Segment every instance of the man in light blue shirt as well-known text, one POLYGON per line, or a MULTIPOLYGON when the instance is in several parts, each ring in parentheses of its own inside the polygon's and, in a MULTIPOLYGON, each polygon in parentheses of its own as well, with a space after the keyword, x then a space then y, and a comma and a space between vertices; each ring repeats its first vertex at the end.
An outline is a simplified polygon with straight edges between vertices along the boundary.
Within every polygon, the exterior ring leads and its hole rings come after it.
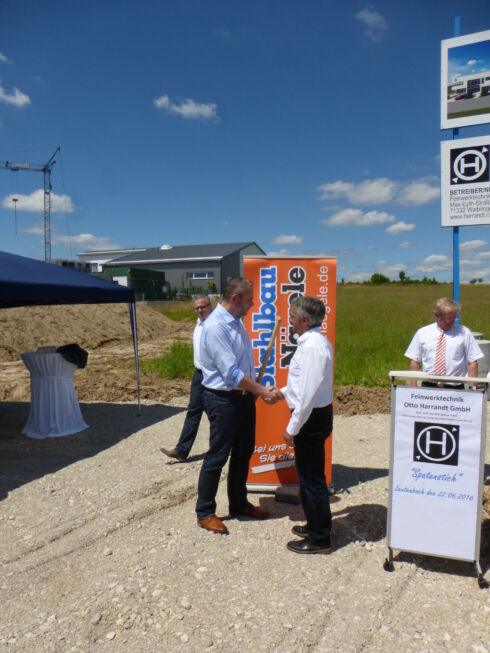
POLYGON ((257 519, 266 519, 268 515, 267 511, 248 503, 246 485, 249 462, 255 446, 255 399, 259 396, 268 403, 273 403, 283 396, 277 390, 260 385, 254 379, 254 365, 250 341, 241 320, 253 304, 253 291, 252 282, 238 277, 228 283, 223 296, 223 300, 206 320, 201 337, 200 352, 203 381, 203 400, 210 423, 210 447, 204 459, 199 478, 196 511, 199 526, 215 533, 228 534, 228 529, 216 515, 216 496, 222 469, 230 456, 227 486, 230 516, 241 515, 257 519))

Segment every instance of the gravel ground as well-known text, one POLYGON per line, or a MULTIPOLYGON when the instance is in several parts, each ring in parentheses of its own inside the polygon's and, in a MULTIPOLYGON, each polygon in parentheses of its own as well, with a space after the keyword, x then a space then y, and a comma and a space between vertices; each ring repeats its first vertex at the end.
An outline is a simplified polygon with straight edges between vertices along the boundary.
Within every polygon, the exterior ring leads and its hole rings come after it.
MULTIPOLYGON (((395 557, 395 573, 384 572, 390 416, 386 415, 337 416, 334 427, 334 482, 337 492, 333 502, 335 551, 329 556, 298 556, 285 549, 292 526, 303 518, 299 506, 275 502, 270 495, 252 495, 252 501, 271 510, 269 521, 229 520, 230 536, 212 535, 196 526, 194 511, 197 474, 209 431, 204 423, 190 461, 184 464, 168 462, 158 447, 175 443, 183 422, 185 398, 168 405, 147 404, 141 417, 136 417, 134 405, 93 403, 81 405, 90 429, 70 438, 34 442, 19 436, 27 411, 26 404, 0 404, 1 437, 0 482, 0 585, 2 600, 0 619, 0 652, 128 651, 132 652, 201 651, 240 651, 404 653, 415 651, 490 653, 490 590, 479 590, 471 564, 406 554, 395 557)), ((219 484, 218 515, 227 513, 225 483, 219 484)))

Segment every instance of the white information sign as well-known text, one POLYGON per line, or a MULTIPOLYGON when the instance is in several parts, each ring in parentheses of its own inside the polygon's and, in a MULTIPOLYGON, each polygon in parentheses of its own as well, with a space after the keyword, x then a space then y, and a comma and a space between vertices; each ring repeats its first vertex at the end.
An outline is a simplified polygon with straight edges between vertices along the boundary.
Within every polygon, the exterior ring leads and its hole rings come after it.
POLYGON ((472 138, 441 142, 441 225, 450 227, 490 224, 490 136, 472 138))
POLYGON ((490 30, 480 32, 441 41, 441 129, 462 127, 490 122, 490 30))
POLYGON ((431 388, 396 387, 395 406, 390 511, 388 546, 400 550, 472 561, 478 560, 477 546, 479 542, 479 489, 481 464, 483 392, 431 388))

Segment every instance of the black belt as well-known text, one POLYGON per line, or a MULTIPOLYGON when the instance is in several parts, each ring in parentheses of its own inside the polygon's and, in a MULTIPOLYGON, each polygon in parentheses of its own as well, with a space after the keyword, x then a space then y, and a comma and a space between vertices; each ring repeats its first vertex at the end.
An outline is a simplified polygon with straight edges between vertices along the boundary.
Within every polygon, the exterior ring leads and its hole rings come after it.
POLYGON ((436 382, 423 381, 422 384, 423 387, 445 388, 448 389, 464 389, 464 384, 462 383, 452 384, 448 383, 436 382))
POLYGON ((206 386, 203 386, 205 390, 217 395, 218 396, 226 397, 245 396, 250 393, 246 391, 240 390, 222 390, 210 388, 206 386))

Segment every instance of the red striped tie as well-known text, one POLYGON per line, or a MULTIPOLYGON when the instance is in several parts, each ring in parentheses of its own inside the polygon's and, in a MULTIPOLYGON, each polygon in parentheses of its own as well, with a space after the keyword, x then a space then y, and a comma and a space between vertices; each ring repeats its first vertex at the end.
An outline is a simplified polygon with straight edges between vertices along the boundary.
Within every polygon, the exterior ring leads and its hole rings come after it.
POLYGON ((445 375, 446 369, 446 346, 445 335, 442 331, 437 343, 435 361, 435 367, 434 374, 439 375, 445 375))

